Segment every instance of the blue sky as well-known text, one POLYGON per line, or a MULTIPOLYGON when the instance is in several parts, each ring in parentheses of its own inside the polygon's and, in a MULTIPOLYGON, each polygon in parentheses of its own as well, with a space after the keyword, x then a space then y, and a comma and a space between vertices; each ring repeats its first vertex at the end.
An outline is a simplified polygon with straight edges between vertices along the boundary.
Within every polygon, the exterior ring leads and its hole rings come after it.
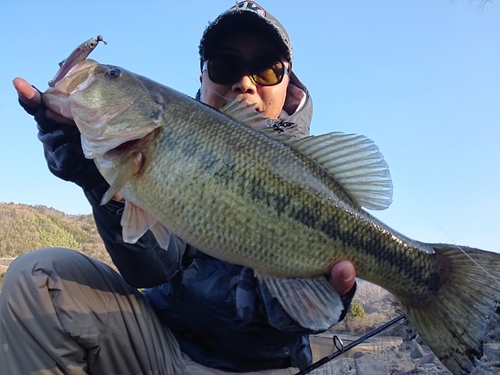
MULTIPOLYGON (((287 27, 294 47, 294 70, 311 92, 314 102, 313 135, 334 131, 363 134, 374 140, 390 165, 394 186, 394 202, 386 211, 373 213, 393 228, 415 239, 428 242, 451 242, 500 252, 498 225, 500 221, 500 171, 500 3, 463 0, 379 1, 295 0, 281 1, 261 0, 261 4, 287 27)), ((108 45, 100 45, 91 56, 100 62, 119 65, 193 96, 199 85, 198 43, 205 26, 221 12, 234 4, 233 0, 198 1, 72 1, 48 0, 44 1, 3 2, 0 6, 0 30, 3 37, 0 64, 0 112, 3 117, 0 150, 4 165, 1 175, 0 202, 42 204, 71 214, 90 213, 90 208, 79 188, 52 176, 47 170, 33 119, 19 107, 11 80, 20 75, 44 91, 58 68, 57 64, 84 40, 102 33, 108 45)))

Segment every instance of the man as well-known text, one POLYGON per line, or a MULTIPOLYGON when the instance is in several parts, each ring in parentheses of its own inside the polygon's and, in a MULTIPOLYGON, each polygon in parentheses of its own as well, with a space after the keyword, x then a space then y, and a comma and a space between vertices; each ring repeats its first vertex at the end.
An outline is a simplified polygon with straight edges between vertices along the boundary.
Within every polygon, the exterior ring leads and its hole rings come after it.
MULTIPOLYGON (((41 95, 25 81, 19 78, 14 81, 22 104, 28 112, 35 115, 49 168, 57 176, 81 185, 92 207, 98 230, 121 276, 101 263, 68 249, 43 249, 22 256, 10 266, 0 298, 0 367, 9 373, 92 374, 219 374, 231 372, 292 373, 312 363, 308 335, 313 332, 294 321, 270 295, 266 287, 257 281, 251 269, 226 263, 206 255, 172 235, 167 252, 161 249, 149 231, 134 245, 123 242, 120 223, 123 206, 119 196, 102 207, 99 203, 108 186, 91 161, 83 158, 78 131, 70 119, 64 118, 41 105, 41 95), (136 288, 145 288, 141 294, 136 288)), ((241 2, 220 15, 205 31, 200 42, 201 86, 196 98, 218 109, 233 99, 243 99, 270 118, 275 118, 278 125, 300 137, 308 134, 312 111, 309 94, 292 70, 292 52, 289 38, 283 26, 255 2, 241 2)), ((333 267, 329 280, 343 299, 345 313, 354 293, 355 273, 351 263, 341 262, 333 267)))

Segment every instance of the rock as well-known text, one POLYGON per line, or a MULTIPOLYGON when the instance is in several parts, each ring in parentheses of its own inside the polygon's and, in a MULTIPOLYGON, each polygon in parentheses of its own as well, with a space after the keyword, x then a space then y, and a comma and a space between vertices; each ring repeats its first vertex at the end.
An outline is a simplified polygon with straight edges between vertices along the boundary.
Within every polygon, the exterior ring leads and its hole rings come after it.
POLYGON ((422 357, 421 357, 419 361, 418 360, 419 365, 432 364, 435 358, 435 355, 432 353, 425 355, 422 357))
POLYGON ((404 340, 400 346, 400 349, 403 351, 409 350, 411 345, 410 342, 406 342, 404 340))
POLYGON ((421 346, 416 341, 412 341, 410 345, 410 355, 412 359, 416 359, 421 358, 424 356, 424 352, 421 346))
POLYGON ((487 355, 488 361, 500 361, 500 343, 485 343, 483 347, 483 352, 486 357, 487 355))
POLYGON ((434 372, 438 371, 438 370, 437 366, 433 363, 426 363, 422 365, 423 368, 428 371, 432 371, 434 372))
POLYGON ((500 338, 500 328, 494 328, 487 334, 490 339, 494 340, 500 338))
POLYGON ((365 353, 359 352, 357 352, 353 354, 353 358, 355 359, 360 358, 365 355, 363 354, 365 353))
POLYGON ((355 368, 355 363, 354 359, 350 358, 341 358, 336 360, 331 361, 316 369, 311 372, 310 375, 321 375, 325 374, 332 375, 356 375, 355 368))
POLYGON ((496 370, 498 369, 493 368, 488 365, 484 363, 480 363, 476 368, 476 369, 471 372, 470 375, 496 375, 500 372, 496 370))
POLYGON ((416 368, 410 371, 403 373, 403 375, 409 375, 424 374, 422 375, 427 374, 429 373, 426 370, 421 367, 416 367, 416 368))
POLYGON ((406 333, 403 339, 404 342, 409 342, 413 340, 417 335, 416 333, 411 326, 412 325, 407 325, 406 329, 406 333))
POLYGON ((356 375, 387 375, 388 372, 386 364, 383 362, 378 360, 374 361, 361 362, 356 359, 356 375))
POLYGON ((401 359, 402 357, 402 355, 400 353, 400 348, 396 347, 394 347, 391 349, 394 353, 396 358, 401 359))
POLYGON ((409 342, 413 340, 416 336, 416 333, 412 332, 407 332, 404 337, 403 340, 405 342, 409 342))
POLYGON ((421 337, 420 335, 417 335, 415 339, 415 340, 418 344, 422 346, 422 345, 426 344, 425 343, 421 337))

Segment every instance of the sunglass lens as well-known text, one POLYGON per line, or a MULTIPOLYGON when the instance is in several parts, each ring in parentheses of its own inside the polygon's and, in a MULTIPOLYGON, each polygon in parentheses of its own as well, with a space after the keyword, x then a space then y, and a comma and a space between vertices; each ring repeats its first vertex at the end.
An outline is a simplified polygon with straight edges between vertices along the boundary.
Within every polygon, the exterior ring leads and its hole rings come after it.
POLYGON ((242 68, 241 61, 238 60, 229 56, 223 56, 217 57, 211 59, 209 63, 208 70, 209 76, 212 81, 221 84, 231 84, 235 82, 243 76, 243 72, 242 68))
POLYGON ((283 78, 284 72, 284 66, 282 62, 273 60, 267 60, 267 62, 263 61, 261 62, 261 66, 256 66, 254 71, 258 73, 253 74, 252 76, 256 83, 267 86, 275 85, 281 82, 283 78))

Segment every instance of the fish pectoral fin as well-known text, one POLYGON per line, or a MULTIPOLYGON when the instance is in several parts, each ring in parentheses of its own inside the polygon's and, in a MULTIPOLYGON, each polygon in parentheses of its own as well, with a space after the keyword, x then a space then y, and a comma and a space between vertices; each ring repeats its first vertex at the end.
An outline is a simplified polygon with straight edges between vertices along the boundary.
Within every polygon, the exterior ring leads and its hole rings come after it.
POLYGON ((161 248, 166 249, 167 251, 171 232, 167 229, 164 225, 157 221, 150 229, 161 248))
POLYGON ((302 139, 289 141, 289 145, 315 160, 319 164, 338 181, 351 197, 361 206, 369 209, 378 210, 386 209, 392 202, 393 187, 388 165, 380 151, 373 141, 366 137, 361 135, 333 132, 322 135, 306 137, 302 139))
POLYGON ((275 278, 262 275, 258 275, 259 279, 265 282, 272 296, 276 298, 287 313, 303 327, 316 331, 323 331, 338 323, 339 319, 344 307, 340 297, 325 277, 319 277, 312 279, 307 279, 295 278, 289 279, 275 278))
POLYGON ((124 185, 129 180, 134 176, 139 173, 144 161, 144 157, 142 153, 136 151, 131 154, 129 158, 120 172, 116 177, 110 187, 106 192, 101 200, 100 204, 103 205, 109 202, 115 194, 117 194, 124 185))
POLYGON ((114 195, 118 193, 122 186, 123 185, 119 186, 117 184, 113 183, 108 189, 103 196, 101 200, 100 205, 104 205, 108 203, 112 198, 114 195))
POLYGON ((141 237, 152 227, 157 223, 157 220, 144 210, 126 200, 124 211, 121 220, 122 230, 122 234, 124 242, 134 244, 141 237))

